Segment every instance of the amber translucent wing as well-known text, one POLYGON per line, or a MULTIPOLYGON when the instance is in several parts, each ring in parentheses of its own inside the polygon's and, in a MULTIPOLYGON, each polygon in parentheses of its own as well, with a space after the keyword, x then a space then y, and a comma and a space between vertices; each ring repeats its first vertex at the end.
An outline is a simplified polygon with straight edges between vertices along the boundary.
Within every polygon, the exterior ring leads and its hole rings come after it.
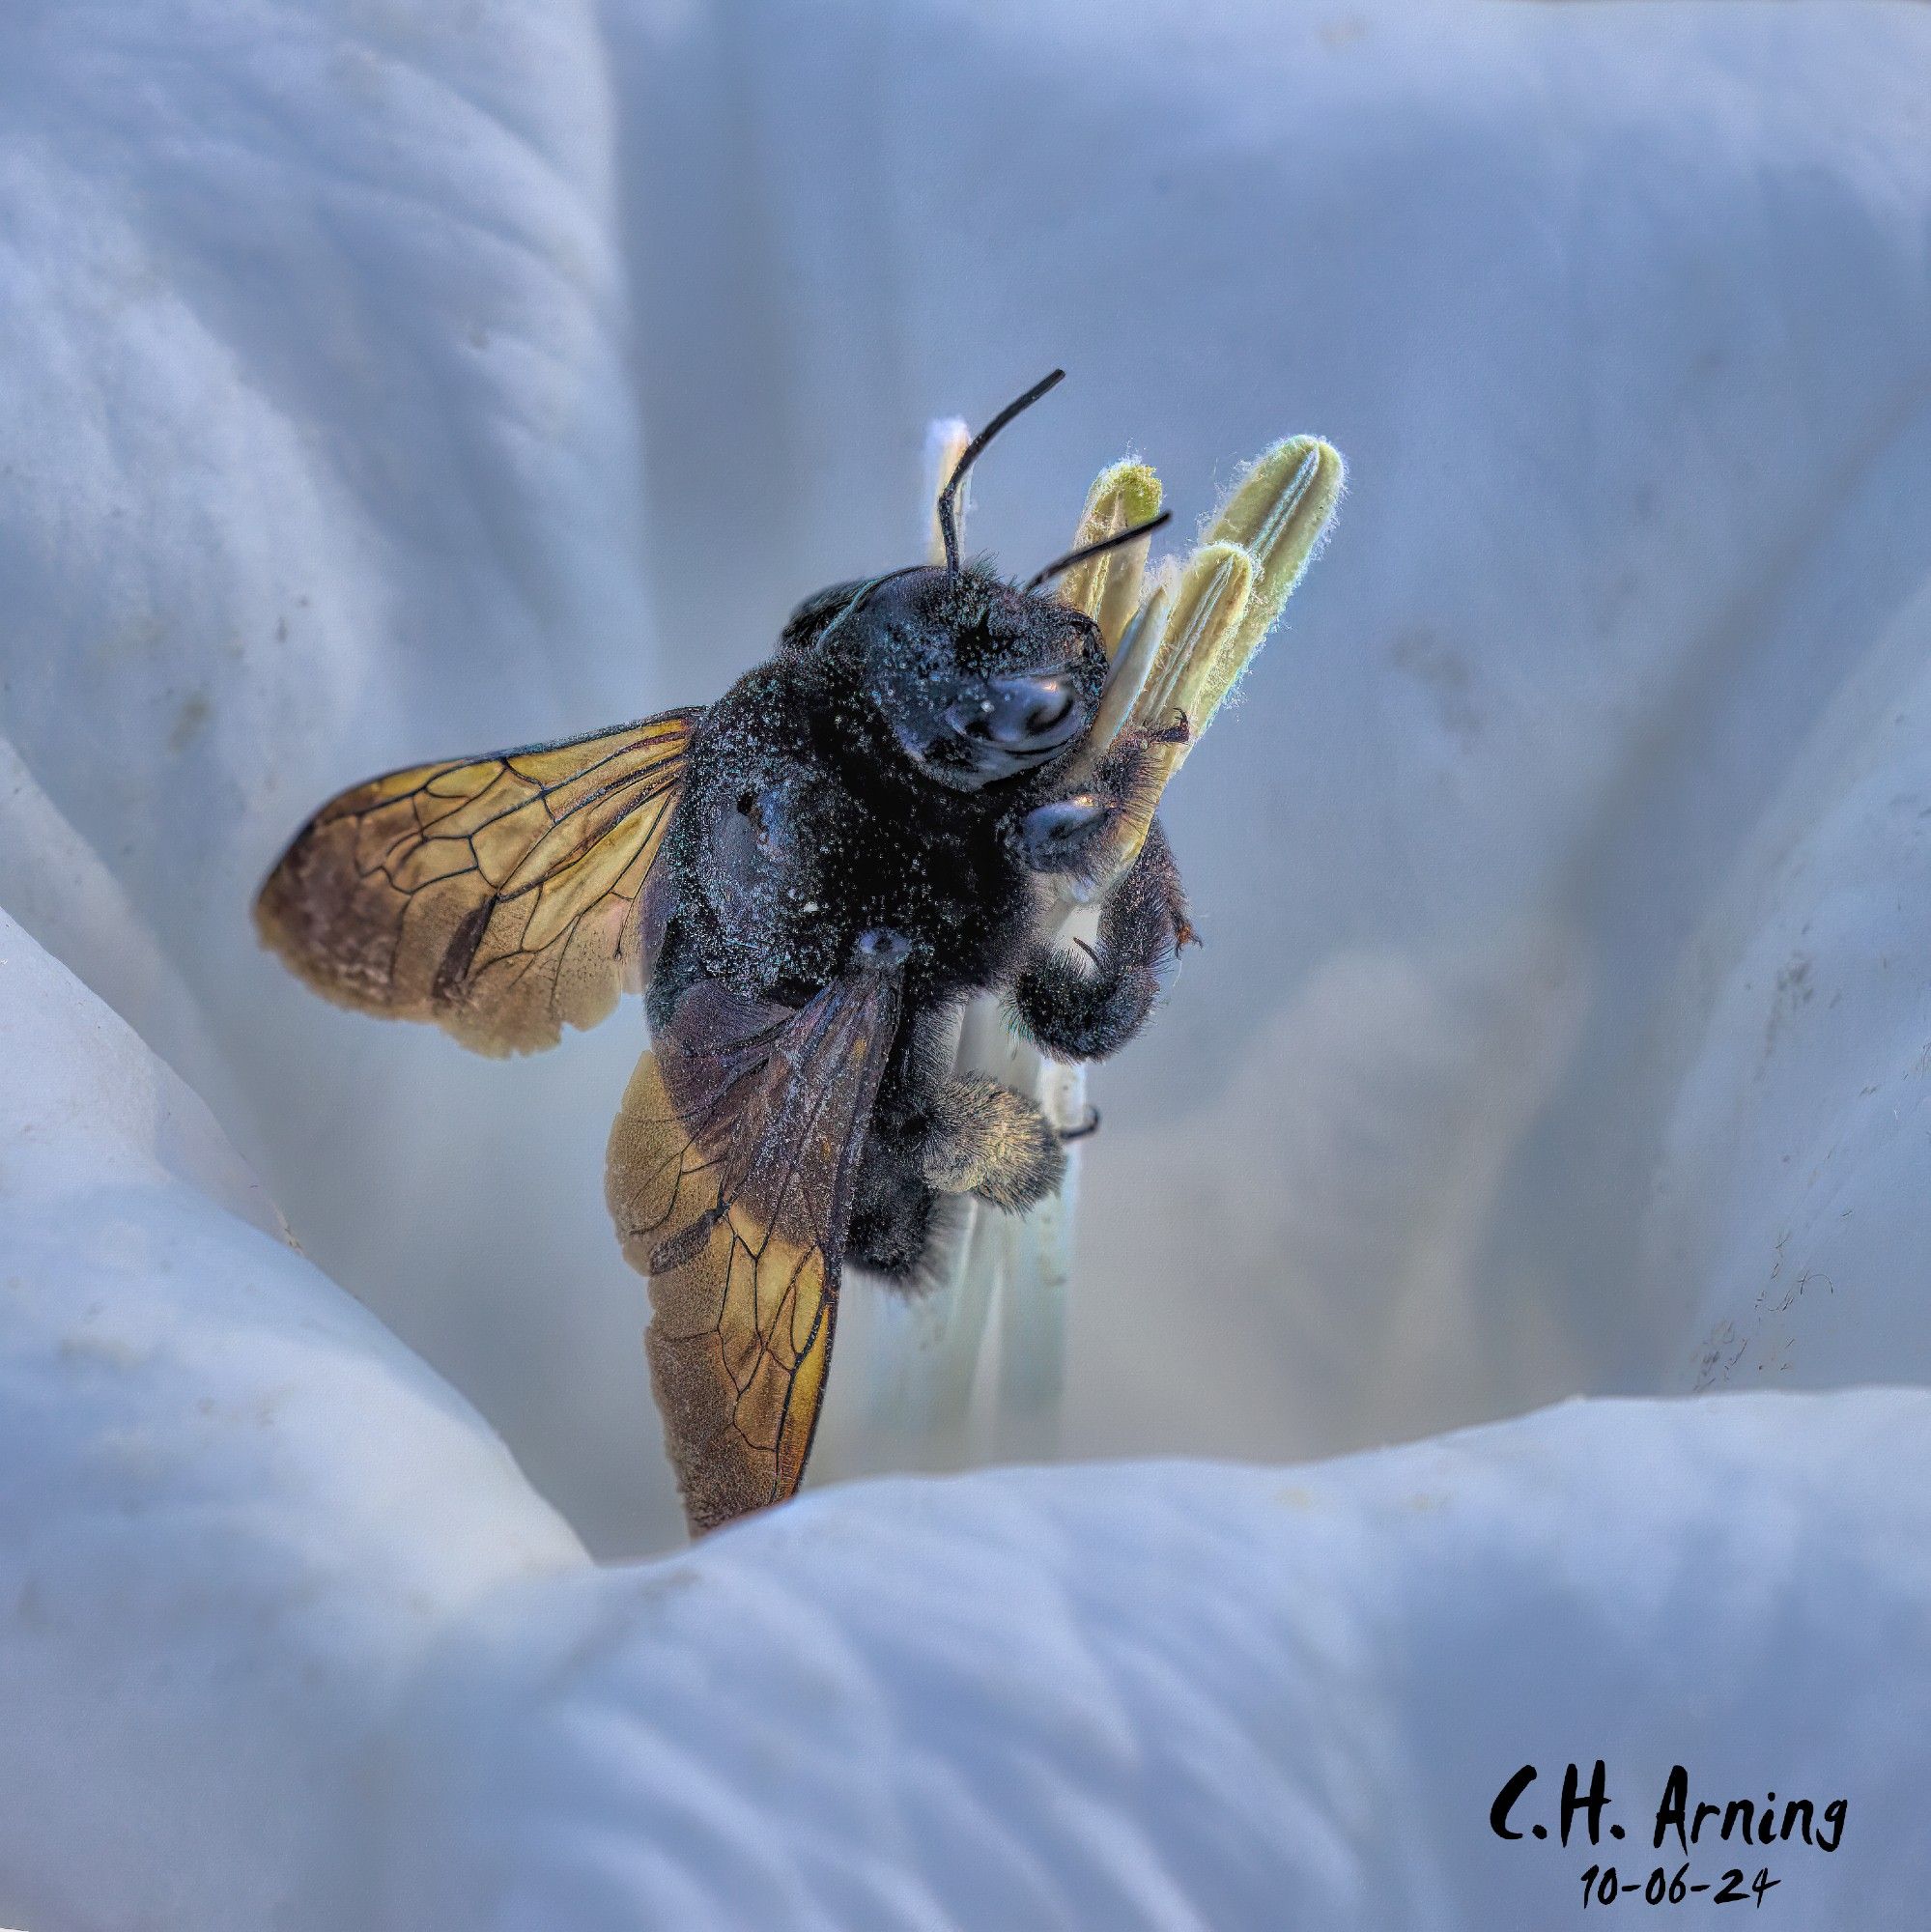
POLYGON ((882 1071, 899 1020, 896 971, 869 970, 835 983, 801 1009, 744 1000, 706 980, 691 988, 632 1076, 610 1143, 607 1196, 628 1260, 649 1277, 653 1319, 645 1341, 666 1439, 694 1532, 792 1495, 809 1452, 832 1346, 842 1255, 854 1181, 882 1071))
POLYGON ((698 711, 687 709, 574 740, 405 770, 357 785, 325 806, 298 834, 257 896, 256 919, 263 939, 312 987, 340 1003, 387 1016, 435 1021, 472 1049, 496 1055, 554 1046, 564 1024, 583 1028, 599 1022, 642 977, 637 901, 671 820, 698 711))

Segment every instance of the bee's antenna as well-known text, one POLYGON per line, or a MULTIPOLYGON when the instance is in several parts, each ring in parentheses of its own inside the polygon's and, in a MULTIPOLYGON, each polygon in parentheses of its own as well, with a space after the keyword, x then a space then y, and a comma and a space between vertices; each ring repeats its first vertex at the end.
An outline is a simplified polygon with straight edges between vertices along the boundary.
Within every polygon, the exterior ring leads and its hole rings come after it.
POLYGON ((960 565, 953 497, 974 462, 1002 429, 1065 379, 1065 369, 1056 369, 1002 411, 968 443, 937 499, 937 513, 949 572, 956 574, 960 565))
POLYGON ((1028 594, 1080 563, 1151 533, 1171 521, 1171 510, 1163 510, 1154 517, 1069 552, 1041 569, 1022 586, 1022 592, 1028 594))

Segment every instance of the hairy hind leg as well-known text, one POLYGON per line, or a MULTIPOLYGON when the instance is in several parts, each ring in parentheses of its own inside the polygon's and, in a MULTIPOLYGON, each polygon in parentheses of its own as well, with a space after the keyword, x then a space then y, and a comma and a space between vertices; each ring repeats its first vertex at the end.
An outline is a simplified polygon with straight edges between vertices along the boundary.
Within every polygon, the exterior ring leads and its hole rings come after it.
POLYGON ((941 1030, 930 1011, 908 1015, 895 1040, 879 1086, 855 1185, 847 1251, 854 1263, 897 1283, 911 1283, 925 1263, 938 1198, 923 1172, 922 1158, 929 1095, 936 1081, 941 1030))
POLYGON ((845 1253, 852 1263, 897 1284, 910 1284, 918 1277, 927 1259, 940 1198, 920 1173, 915 1151, 899 1142, 875 1137, 869 1141, 858 1175, 845 1253))
POLYGON ((1022 1211, 1059 1189, 1066 1163, 1060 1136, 1035 1100, 983 1074, 953 1075, 944 1054, 945 1029, 933 1014, 907 1028, 895 1046, 879 1090, 855 1188, 846 1250, 854 1264, 899 1282, 911 1281, 924 1264, 945 1198, 972 1194, 1007 1211, 1022 1211))
POLYGON ((1065 1158, 1059 1134, 1034 1099, 985 1075, 970 1074, 950 1080, 932 1100, 922 1156, 923 1176, 932 1187, 949 1194, 972 1193, 1004 1210, 1024 1210, 1058 1190, 1065 1174, 1065 1158))

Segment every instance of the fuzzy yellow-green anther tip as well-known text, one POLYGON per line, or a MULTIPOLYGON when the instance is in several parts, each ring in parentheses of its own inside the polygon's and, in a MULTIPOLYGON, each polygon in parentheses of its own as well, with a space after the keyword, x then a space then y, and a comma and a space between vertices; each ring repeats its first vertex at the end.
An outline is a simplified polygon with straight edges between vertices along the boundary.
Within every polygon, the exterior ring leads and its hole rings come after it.
POLYGON ((1184 718, 1192 742, 1209 720, 1213 706, 1211 695, 1220 685, 1219 667, 1241 635, 1258 575, 1253 557, 1236 543, 1216 540, 1194 551, 1181 565, 1167 624, 1166 640, 1149 682, 1138 715, 1149 730, 1159 730, 1184 718))
POLYGON ((1346 468, 1337 450, 1320 439, 1300 435, 1275 443, 1243 471, 1208 525, 1204 544, 1233 543, 1246 553, 1256 568, 1251 592, 1239 622, 1225 638, 1211 667, 1203 668, 1196 692, 1203 708, 1195 722, 1202 726, 1228 696, 1280 617, 1282 611, 1325 539, 1345 487, 1346 468))
MULTIPOLYGON (((1106 649, 1111 655, 1140 601, 1147 547, 1139 543, 1091 559, 1065 574, 1057 595, 1099 623, 1106 649)), ((1151 519, 1160 509, 1163 492, 1157 473, 1148 465, 1124 459, 1102 470, 1089 491, 1072 548, 1079 548, 1151 519)))
POLYGON ((1149 520, 1158 512, 1163 499, 1163 487, 1155 470, 1146 463, 1124 458, 1102 470, 1088 493, 1087 516, 1102 511, 1106 519, 1105 527, 1094 528, 1094 537, 1149 520))
POLYGON ((1282 440, 1261 455, 1239 477, 1210 521, 1203 542, 1235 542, 1253 555, 1260 574, 1252 614, 1265 629, 1271 626, 1325 538, 1345 487, 1346 469, 1338 451, 1320 438, 1302 436, 1282 440))

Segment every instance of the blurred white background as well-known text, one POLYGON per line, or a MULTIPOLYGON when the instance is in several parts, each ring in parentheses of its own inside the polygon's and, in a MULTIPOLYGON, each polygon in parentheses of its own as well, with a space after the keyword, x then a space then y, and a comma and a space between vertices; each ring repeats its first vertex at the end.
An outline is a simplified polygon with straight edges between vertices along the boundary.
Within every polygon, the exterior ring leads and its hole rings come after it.
POLYGON ((1604 1754, 1630 1818, 1679 1761, 1703 1794, 1849 1795, 1841 1852, 1778 1847, 1765 1922, 1821 1932, 1913 1923, 1927 1889, 1931 1403, 1931 1370, 1928 845, 1931 836, 1931 8, 1908 4, 1347 0, 703 5, 695 0, 15 0, 0 32, 0 1922, 40 1931, 633 1932, 636 1926, 1469 1929, 1548 1923, 1586 1860, 1491 1835, 1486 1806, 1517 1765, 1604 1754), (635 1006, 546 1057, 506 1065, 322 1006, 254 948, 247 900, 285 837, 320 799, 383 766, 582 729, 721 692, 813 585, 915 554, 926 419, 985 413, 1059 361, 1073 377, 982 468, 973 535, 1025 570, 1062 544, 1093 470, 1130 447, 1159 465, 1184 531, 1242 458, 1286 431, 1325 433, 1352 464, 1343 523, 1246 688, 1170 798, 1205 936, 1157 1027, 1094 1083, 1107 1121, 1086 1162, 1063 1453, 1137 1460, 929 1483, 837 1484, 875 1466, 1036 1452, 1036 1435, 909 1446, 868 1429, 866 1290, 852 1289, 810 1494, 659 1563, 589 1564, 682 1538, 640 1357, 644 1285, 621 1264, 601 1202, 604 1135, 643 1033, 635 1006), (1315 1467, 1264 1466, 1507 1414, 1573 1391, 1634 1394, 1315 1467), (1255 1457, 1264 1466, 1138 1461, 1168 1450, 1255 1457))
MULTIPOLYGON (((1931 1166, 1922 864, 1931 415, 1931 14, 1907 5, 1150 4, 879 5, 113 4, 21 8, 0 71, 0 898, 206 1095, 310 1254, 469 1393, 596 1550, 656 1548, 681 1533, 640 1359, 643 1286, 621 1263, 600 1200, 604 1135, 643 1032, 636 1006, 545 1058, 503 1065, 319 1004, 254 948, 246 902, 282 839, 325 795, 384 766, 583 729, 721 692, 813 586, 917 554, 920 439, 934 414, 981 416, 1057 361, 1073 376, 980 469, 974 534, 1017 570, 1053 553, 1095 468, 1130 448, 1158 465, 1182 522, 1208 510, 1235 463, 1282 433, 1319 431, 1348 454, 1353 486, 1337 536, 1168 812, 1206 938, 1155 1029, 1093 1084, 1107 1121, 1085 1167, 1064 1452, 1306 1457, 1499 1415, 1567 1393, 1925 1378, 1931 1356, 1920 1209, 1931 1166)), ((897 1460, 861 1426, 866 1327, 851 1307, 818 1479, 897 1460)))

